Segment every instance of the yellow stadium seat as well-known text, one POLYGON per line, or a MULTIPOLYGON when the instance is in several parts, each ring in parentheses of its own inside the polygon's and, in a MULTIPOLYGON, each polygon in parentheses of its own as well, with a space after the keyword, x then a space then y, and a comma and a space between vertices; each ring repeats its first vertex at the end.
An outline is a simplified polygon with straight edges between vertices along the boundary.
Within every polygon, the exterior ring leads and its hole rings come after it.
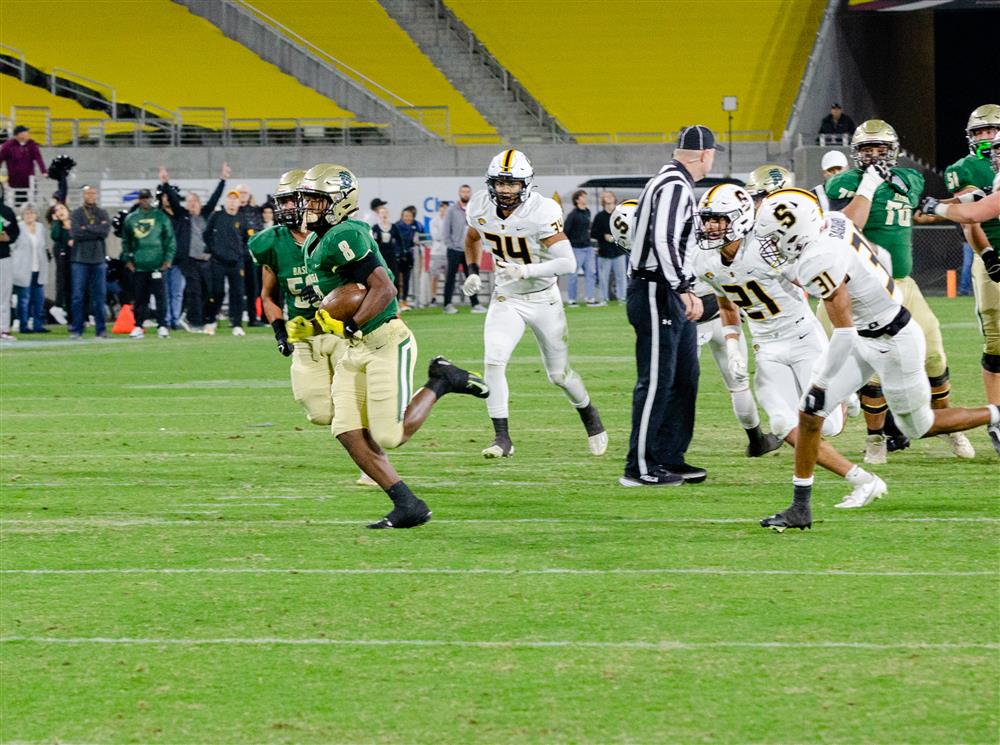
POLYGON ((827 3, 822 0, 666 0, 620 4, 591 0, 568 2, 484 2, 480 0, 445 0, 446 4, 549 112, 570 132, 648 133, 676 131, 688 124, 701 123, 723 132, 728 121, 720 106, 723 95, 737 95, 740 103, 733 122, 733 130, 765 130, 780 139, 827 3))
MULTIPOLYGON (((284 0, 250 0, 254 7, 283 24, 314 45, 415 106, 448 106, 451 133, 481 133, 495 134, 495 130, 430 61, 407 34, 386 12, 376 0, 353 0, 342 10, 337 10, 337 3, 302 0, 291 2, 284 0)), ((425 124, 439 134, 445 134, 433 113, 428 113, 425 124)), ((387 99, 386 93, 368 86, 377 95, 387 99)))
POLYGON ((147 100, 172 111, 185 107, 223 107, 228 118, 299 118, 351 119, 355 116, 260 58, 244 46, 225 37, 216 27, 170 0, 108 1, 81 4, 78 0, 3 0, 0 4, 0 22, 4 43, 23 51, 28 63, 47 72, 59 67, 115 87, 118 101, 141 107, 147 100), (79 23, 85 23, 87 31, 82 32, 79 23))

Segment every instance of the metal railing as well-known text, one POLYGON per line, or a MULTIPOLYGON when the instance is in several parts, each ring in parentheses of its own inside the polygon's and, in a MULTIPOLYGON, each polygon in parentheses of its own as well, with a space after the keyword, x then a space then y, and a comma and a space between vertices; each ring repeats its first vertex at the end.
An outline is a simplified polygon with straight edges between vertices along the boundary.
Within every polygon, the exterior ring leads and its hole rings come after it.
POLYGON ((106 110, 113 119, 117 116, 117 93, 114 87, 104 83, 62 68, 52 68, 49 77, 49 89, 52 94, 77 99, 84 107, 106 110))
POLYGON ((0 71, 13 73, 21 82, 26 82, 27 78, 27 67, 26 58, 24 54, 21 50, 2 43, 0 43, 0 71))

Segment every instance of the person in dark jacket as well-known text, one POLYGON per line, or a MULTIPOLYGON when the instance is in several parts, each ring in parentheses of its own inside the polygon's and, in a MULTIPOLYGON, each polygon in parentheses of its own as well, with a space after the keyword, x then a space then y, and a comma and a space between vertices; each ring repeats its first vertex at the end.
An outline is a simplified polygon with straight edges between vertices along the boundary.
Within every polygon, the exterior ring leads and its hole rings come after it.
POLYGON ((11 306, 10 302, 13 291, 13 268, 11 254, 11 246, 18 238, 20 231, 16 215, 12 209, 5 204, 4 189, 0 186, 0 340, 15 340, 10 332, 11 324, 11 306))
MULTIPOLYGON (((14 136, 0 147, 0 163, 6 163, 8 178, 8 184, 11 188, 19 191, 28 189, 36 164, 43 175, 47 172, 38 144, 30 137, 29 128, 23 125, 19 125, 14 128, 14 136)), ((14 195, 15 204, 26 200, 28 195, 22 191, 14 195)))
MULTIPOLYGON (((244 288, 247 303, 248 325, 252 327, 265 325, 257 313, 257 299, 259 295, 262 282, 261 267, 254 262, 248 249, 244 253, 243 266, 244 288)), ((237 187, 239 195, 239 211, 246 227, 246 240, 263 229, 262 208, 256 205, 249 189, 246 185, 242 184, 237 187)))
POLYGON ((150 293, 155 297, 158 331, 159 338, 169 338, 169 327, 167 323, 167 304, 164 288, 164 275, 170 268, 175 252, 174 233, 166 213, 153 207, 153 194, 147 189, 140 189, 138 196, 138 208, 125 219, 122 235, 122 259, 133 275, 135 327, 130 335, 134 338, 141 338, 144 334, 142 325, 145 319, 150 293))
POLYGON ((55 305, 49 310, 58 322, 65 325, 67 317, 66 313, 71 307, 71 270, 70 259, 72 242, 70 212, 64 203, 58 203, 51 209, 50 236, 52 240, 52 250, 56 267, 56 284, 55 305))
POLYGON ((407 299, 409 295, 410 281, 416 258, 415 245, 422 226, 416 222, 416 207, 411 205, 403 209, 400 220, 395 224, 401 240, 399 258, 399 272, 396 276, 399 302, 401 311, 409 310, 410 306, 407 299))
MULTIPOLYGON (((574 208, 566 217, 564 231, 571 244, 576 259, 578 272, 583 272, 586 302, 590 305, 596 304, 595 294, 596 282, 595 260, 594 251, 590 242, 590 232, 591 214, 587 204, 587 192, 581 189, 575 192, 572 197, 574 208)), ((577 273, 570 274, 567 294, 569 306, 575 306, 577 298, 577 273)))
POLYGON ((82 337, 87 314, 84 308, 85 293, 89 296, 91 308, 90 312, 94 316, 96 337, 105 338, 106 321, 105 310, 107 259, 105 241, 111 229, 110 219, 106 211, 97 206, 97 191, 93 186, 85 185, 82 189, 83 205, 71 213, 71 233, 72 245, 70 258, 71 268, 71 315, 70 334, 72 339, 82 337))
MULTIPOLYGON (((831 107, 831 113, 822 120, 819 135, 839 135, 848 139, 856 129, 855 124, 851 117, 843 113, 839 103, 833 103, 831 107)), ((843 143, 847 144, 848 140, 844 138, 843 143)))
POLYGON ((602 299, 597 305, 606 305, 610 297, 610 278, 613 271, 615 280, 615 298, 620 303, 624 303, 626 292, 626 268, 628 251, 619 246, 612 235, 611 216, 616 206, 616 197, 614 193, 607 191, 600 196, 601 209, 594 218, 591 228, 591 238, 597 242, 599 285, 602 299))
POLYGON ((384 205, 375 209, 377 221, 372 227, 372 233, 380 252, 388 267, 393 277, 395 277, 397 282, 400 275, 400 258, 402 250, 403 240, 399 230, 398 223, 391 223, 388 208, 384 205))
POLYGON ((245 336, 242 321, 245 300, 243 274, 244 256, 247 252, 246 245, 252 226, 247 226, 245 213, 241 213, 239 203, 240 197, 238 189, 231 189, 226 195, 223 210, 213 213, 209 219, 203 234, 206 252, 211 255, 211 269, 212 283, 204 330, 206 334, 214 335, 217 325, 217 317, 227 282, 229 290, 229 315, 233 336, 245 336))

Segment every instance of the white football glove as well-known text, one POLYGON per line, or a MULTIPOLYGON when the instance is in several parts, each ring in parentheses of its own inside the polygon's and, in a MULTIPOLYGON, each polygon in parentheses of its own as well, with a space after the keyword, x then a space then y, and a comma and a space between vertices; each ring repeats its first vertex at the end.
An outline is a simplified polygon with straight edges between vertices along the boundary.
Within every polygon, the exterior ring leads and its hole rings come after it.
POLYGON ((744 357, 737 339, 726 339, 726 346, 728 366, 728 370, 735 383, 739 385, 748 385, 749 379, 747 361, 744 357))
POLYGON ((498 268, 498 279, 506 281, 515 281, 523 279, 528 276, 527 265, 504 261, 501 259, 496 259, 496 264, 498 268))
POLYGON ((479 274, 471 274, 465 278, 463 285, 463 295, 470 297, 479 293, 482 288, 482 281, 479 274))
POLYGON ((857 190, 856 194, 872 201, 874 193, 891 175, 886 165, 882 162, 878 161, 867 166, 864 171, 861 181, 857 190))

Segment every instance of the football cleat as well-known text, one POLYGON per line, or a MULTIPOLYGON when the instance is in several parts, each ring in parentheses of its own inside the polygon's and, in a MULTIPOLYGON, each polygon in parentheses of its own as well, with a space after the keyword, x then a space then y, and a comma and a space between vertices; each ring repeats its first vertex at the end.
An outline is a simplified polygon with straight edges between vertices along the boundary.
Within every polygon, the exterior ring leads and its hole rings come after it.
POLYGON ((988 426, 987 431, 993 446, 998 455, 1000 455, 1000 424, 997 424, 988 426))
POLYGON ((591 454, 598 456, 602 455, 607 451, 608 439, 607 434, 604 426, 601 420, 597 409, 591 403, 577 410, 588 434, 588 444, 591 454))
POLYGON ((812 524, 811 509, 809 505, 796 505, 794 503, 784 511, 763 519, 759 522, 762 527, 771 528, 779 532, 783 532, 788 528, 798 528, 801 530, 810 529, 812 524))
POLYGON ((624 475, 619 478, 619 485, 626 487, 652 487, 679 486, 684 483, 684 479, 679 475, 660 469, 658 469, 650 473, 643 475, 625 473, 624 475))
POLYGON ((964 459, 971 459, 975 458, 975 450, 965 434, 960 432, 942 434, 938 435, 939 438, 949 443, 953 453, 956 457, 964 459))
POLYGON ((130 338, 143 338, 145 333, 142 326, 135 326, 129 334, 130 338))
POLYGON ((608 436, 605 430, 603 432, 588 436, 588 444, 591 454, 595 456, 601 456, 606 452, 608 445, 608 436))
POLYGON ((872 480, 865 484, 859 485, 854 488, 852 492, 844 497, 841 502, 835 505, 836 508, 847 509, 853 509, 865 507, 867 506, 887 492, 887 486, 883 480, 874 474, 872 480))
POLYGON ((759 439, 756 439, 748 444, 746 450, 747 457, 754 458, 759 457, 778 450, 784 441, 772 433, 768 433, 759 439))
POLYGON ((666 472, 681 477, 685 482, 692 483, 700 483, 706 480, 707 476, 707 472, 705 469, 692 466, 683 462, 679 464, 668 464, 657 468, 657 472, 666 472))
POLYGON ((489 388, 481 376, 475 373, 459 368, 443 356, 436 356, 431 360, 428 371, 429 378, 442 380, 446 383, 449 392, 459 393, 472 395, 478 398, 487 398, 489 394, 489 388))
POLYGON ((885 464, 887 461, 887 442, 884 435, 868 435, 867 437, 863 461, 867 464, 876 465, 885 464))
POLYGON ((376 522, 368 525, 368 529, 404 529, 417 527, 426 523, 431 519, 432 512, 422 500, 415 498, 404 505, 396 505, 391 512, 376 522))
POLYGON ((496 438, 490 446, 482 450, 482 454, 486 459, 507 458, 514 455, 515 449, 512 443, 509 439, 496 438))

